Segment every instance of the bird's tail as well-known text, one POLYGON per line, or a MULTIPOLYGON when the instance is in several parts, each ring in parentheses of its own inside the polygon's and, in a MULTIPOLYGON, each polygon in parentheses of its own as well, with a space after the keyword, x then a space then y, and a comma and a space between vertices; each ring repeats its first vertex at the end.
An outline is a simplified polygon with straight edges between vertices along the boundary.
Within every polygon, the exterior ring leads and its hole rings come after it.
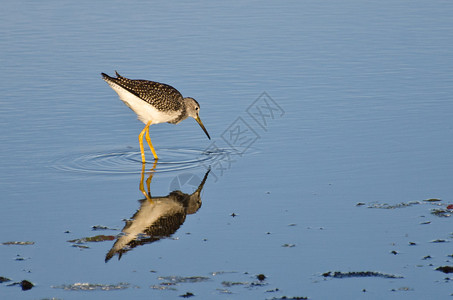
POLYGON ((104 80, 112 80, 113 78, 108 75, 104 73, 101 73, 102 76, 104 80))
POLYGON ((115 75, 116 73, 117 78, 114 78, 110 76, 105 73, 101 73, 102 76, 104 80, 109 81, 107 80, 114 81, 114 79, 124 78, 115 70, 115 75))

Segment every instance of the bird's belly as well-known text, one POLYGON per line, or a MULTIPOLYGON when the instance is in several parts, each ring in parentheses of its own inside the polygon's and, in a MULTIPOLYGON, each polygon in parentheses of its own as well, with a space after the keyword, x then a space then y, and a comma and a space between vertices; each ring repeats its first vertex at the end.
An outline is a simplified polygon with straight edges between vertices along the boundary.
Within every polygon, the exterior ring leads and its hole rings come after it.
POLYGON ((156 124, 161 123, 168 122, 172 120, 176 117, 174 114, 170 114, 164 111, 160 111, 147 102, 138 97, 126 90, 119 86, 114 84, 110 84, 117 93, 119 97, 129 108, 135 112, 139 120, 146 124, 151 121, 151 124, 156 124))

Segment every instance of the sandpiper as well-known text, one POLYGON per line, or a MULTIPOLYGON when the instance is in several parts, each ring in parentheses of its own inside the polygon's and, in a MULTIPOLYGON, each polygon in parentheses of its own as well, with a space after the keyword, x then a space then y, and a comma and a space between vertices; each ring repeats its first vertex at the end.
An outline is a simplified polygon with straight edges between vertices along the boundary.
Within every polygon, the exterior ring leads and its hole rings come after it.
POLYGON ((195 99, 188 97, 183 98, 180 92, 171 86, 166 84, 145 80, 133 80, 123 77, 115 71, 117 77, 113 78, 106 74, 101 72, 102 77, 118 95, 121 100, 131 109, 137 114, 139 120, 146 124, 144 128, 139 135, 139 140, 142 163, 146 163, 143 144, 143 135, 146 139, 156 161, 158 158, 150 139, 149 134, 149 126, 155 124, 167 122, 173 124, 177 124, 189 117, 193 117, 201 127, 209 139, 211 139, 199 116, 200 105, 195 99))

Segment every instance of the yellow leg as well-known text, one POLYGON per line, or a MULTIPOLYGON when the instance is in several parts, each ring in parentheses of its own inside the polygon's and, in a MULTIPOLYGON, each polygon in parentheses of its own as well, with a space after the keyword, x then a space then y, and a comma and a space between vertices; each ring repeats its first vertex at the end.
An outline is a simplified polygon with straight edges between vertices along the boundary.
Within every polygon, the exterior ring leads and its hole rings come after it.
POLYGON ((146 131, 146 135, 145 137, 148 144, 153 154, 155 160, 158 160, 158 157, 151 142, 151 140, 149 136, 149 126, 151 123, 152 122, 148 122, 147 126, 145 127, 146 131))
POLYGON ((149 126, 151 125, 151 121, 149 121, 139 135, 139 142, 141 154, 142 162, 143 164, 146 163, 144 151, 143 142, 143 136, 145 135, 146 140, 153 154, 155 160, 159 159, 152 144, 149 135, 149 126), (146 136, 145 134, 146 132, 146 136))
POLYGON ((143 129, 139 135, 139 144, 141 153, 142 163, 144 164, 146 163, 144 151, 143 142, 143 135, 145 134, 147 127, 148 129, 149 124, 147 124, 144 129, 143 129))

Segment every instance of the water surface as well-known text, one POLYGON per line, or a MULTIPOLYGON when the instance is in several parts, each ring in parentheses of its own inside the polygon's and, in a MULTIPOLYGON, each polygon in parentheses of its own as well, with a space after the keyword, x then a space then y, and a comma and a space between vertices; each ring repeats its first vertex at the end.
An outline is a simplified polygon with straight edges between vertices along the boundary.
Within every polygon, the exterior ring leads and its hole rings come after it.
POLYGON ((168 299, 192 293, 199 298, 244 299, 268 299, 294 296, 325 299, 334 294, 339 298, 447 299, 452 293, 450 276, 434 269, 451 264, 451 212, 446 208, 452 202, 453 80, 452 5, 446 2, 415 3, 387 1, 376 3, 320 1, 199 3, 77 2, 5 2, 0 13, 0 92, 0 189, 1 193, 0 228, 0 257, 2 268, 0 275, 13 280, 0 284, 1 294, 8 298, 115 299, 150 297, 168 299), (154 169, 152 161, 146 164, 143 180, 137 137, 143 126, 102 80, 99 72, 111 74, 116 70, 130 78, 155 80, 169 84, 201 103, 201 117, 213 139, 209 142, 194 120, 151 126, 150 135, 161 160, 154 169), (190 196, 211 169, 200 195, 201 207, 187 216, 175 232, 153 243, 144 243, 105 263, 105 257, 127 224, 146 198, 146 180, 151 174, 150 197, 165 197, 178 190, 190 196), (27 279, 36 285, 27 292, 7 284, 27 279), (324 277, 329 272, 378 276, 324 277), (33 243, 24 245, 10 245, 12 241, 33 243))

